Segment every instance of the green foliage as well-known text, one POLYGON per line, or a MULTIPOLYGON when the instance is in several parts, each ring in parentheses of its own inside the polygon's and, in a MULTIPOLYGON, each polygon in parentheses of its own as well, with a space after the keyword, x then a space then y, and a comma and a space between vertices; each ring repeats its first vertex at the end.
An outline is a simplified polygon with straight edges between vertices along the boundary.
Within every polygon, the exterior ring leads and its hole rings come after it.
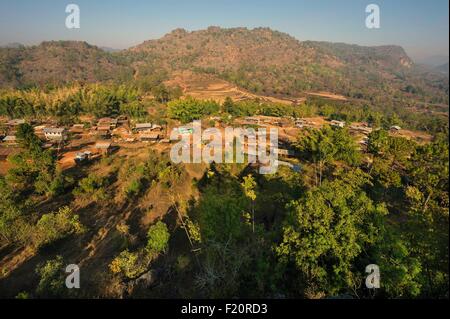
POLYGON ((26 292, 22 291, 23 292, 18 293, 15 298, 16 299, 30 299, 30 294, 26 292))
POLYGON ((127 251, 129 250, 124 250, 110 263, 109 267, 112 273, 116 274, 120 274, 129 279, 134 279, 138 277, 144 273, 146 269, 147 265, 147 261, 145 257, 142 253, 142 251, 134 253, 127 251))
POLYGON ((157 184, 165 188, 169 188, 176 184, 181 179, 182 173, 182 169, 178 166, 174 165, 165 157, 160 155, 153 151, 150 151, 148 157, 145 162, 142 162, 130 160, 120 167, 118 178, 124 181, 123 191, 127 199, 136 198, 144 193, 149 188, 157 184))
POLYGON ((47 91, 34 89, 30 90, 11 90, 0 92, 0 115, 5 115, 18 118, 25 117, 29 117, 38 118, 50 115, 58 117, 62 121, 69 122, 73 122, 78 115, 85 114, 92 114, 98 117, 111 116, 117 115, 120 113, 135 115, 143 111, 139 101, 140 96, 138 91, 134 86, 118 85, 87 85, 85 86, 71 86, 54 89, 47 91))
POLYGON ((125 192, 128 198, 131 198, 139 194, 142 188, 142 184, 141 180, 138 180, 134 179, 136 180, 132 180, 125 190, 125 192))
POLYGON ((448 139, 439 137, 432 143, 421 146, 412 144, 399 138, 386 137, 384 142, 383 151, 377 151, 371 170, 375 186, 374 191, 378 190, 386 193, 384 197, 393 205, 400 201, 402 206, 397 208, 402 217, 402 222, 396 220, 386 225, 384 232, 374 249, 374 258, 379 266, 383 268, 384 277, 382 290, 386 296, 407 297, 432 296, 444 296, 448 291, 448 225, 448 139), (392 192, 393 187, 404 192, 392 192), (408 181, 404 184, 403 179, 408 181))
POLYGON ((303 158, 313 163, 316 167, 316 184, 321 184, 323 177, 323 171, 327 164, 331 163, 333 161, 342 161, 349 165, 354 166, 358 165, 360 162, 360 153, 358 150, 355 142, 347 130, 339 128, 331 128, 327 126, 320 130, 309 130, 306 136, 301 137, 295 145, 295 146, 303 158))
POLYGON ((17 196, 2 177, 0 177, 0 241, 1 245, 20 242, 23 243, 27 241, 30 233, 30 226, 27 222, 17 202, 17 196))
POLYGON ((201 232, 201 237, 203 241, 210 241, 225 242, 229 240, 237 240, 242 234, 244 225, 242 218, 242 214, 246 207, 247 200, 238 192, 234 190, 225 190, 218 194, 214 188, 207 188, 204 192, 198 206, 198 212, 200 217, 199 221, 201 232))
POLYGON ((23 147, 30 150, 34 150, 40 147, 41 142, 39 138, 35 135, 34 130, 32 126, 26 123, 24 124, 20 124, 17 129, 16 136, 18 140, 22 147, 23 147))
POLYGON ((380 130, 375 130, 369 134, 368 147, 368 151, 373 154, 379 154, 386 153, 389 149, 389 135, 387 131, 382 129, 378 129, 380 130))
POLYGON ((413 247, 399 234, 399 230, 391 226, 387 226, 384 234, 380 238, 375 249, 374 259, 382 271, 383 275, 382 284, 382 290, 387 296, 404 297, 410 298, 417 297, 421 294, 422 286, 422 280, 421 278, 423 269, 419 258, 415 257, 413 253, 413 247))
POLYGON ((172 100, 178 99, 183 95, 182 91, 180 87, 168 88, 163 84, 159 84, 159 85, 153 87, 151 91, 155 99, 160 103, 166 103, 172 100))
POLYGON ((45 150, 41 147, 39 138, 34 133, 32 129, 27 123, 19 127, 19 139, 25 149, 19 153, 12 156, 8 157, 8 161, 12 164, 12 168, 8 170, 6 177, 8 184, 21 194, 31 190, 39 194, 44 194, 49 197, 56 195, 63 190, 65 183, 65 178, 61 171, 56 169, 56 157, 52 150, 45 150))
POLYGON ((56 256, 56 258, 48 260, 46 263, 40 264, 36 267, 36 273, 39 277, 39 282, 36 291, 37 296, 42 297, 51 298, 62 297, 66 289, 65 285, 64 266, 64 262, 62 256, 56 256))
POLYGON ((108 177, 101 177, 95 174, 90 174, 89 176, 80 180, 77 188, 75 188, 73 192, 75 196, 81 196, 85 198, 91 198, 97 201, 106 200, 107 196, 105 189, 109 184, 108 177))
POLYGON ((222 111, 226 113, 233 114, 235 106, 234 102, 233 101, 230 97, 227 96, 224 101, 222 105, 222 111))
POLYGON ((62 207, 56 212, 45 214, 40 218, 33 232, 33 246, 37 249, 73 234, 78 234, 84 231, 84 226, 80 223, 78 215, 74 215, 69 207, 62 207))
POLYGON ((187 97, 186 99, 179 100, 175 100, 168 103, 168 109, 167 113, 170 118, 179 120, 183 123, 187 123, 194 120, 198 120, 207 115, 211 115, 217 113, 220 109, 220 105, 213 101, 209 101, 197 100, 191 97, 187 97))
POLYGON ((187 219, 185 222, 187 229, 188 232, 191 239, 194 243, 201 243, 202 241, 200 228, 198 224, 190 219, 187 219))
POLYGON ((333 181, 326 181, 321 186, 308 191, 304 197, 297 201, 293 201, 290 205, 291 212, 283 229, 283 240, 276 250, 282 261, 293 263, 309 288, 319 287, 320 291, 333 295, 345 291, 357 283, 357 274, 352 269, 355 261, 362 253, 366 249, 375 243, 378 233, 378 220, 388 213, 383 205, 375 205, 361 188, 368 181, 367 176, 360 171, 353 171, 333 181))
POLYGON ((160 221, 159 220, 156 224, 151 226, 148 231, 147 236, 147 242, 146 249, 151 253, 156 255, 167 251, 170 234, 166 224, 160 221))
POLYGON ((256 200, 256 193, 255 191, 256 183, 254 179, 251 175, 250 175, 243 177, 243 183, 241 184, 244 190, 245 195, 252 201, 256 200))
POLYGON ((310 130, 306 136, 300 139, 296 145, 298 149, 305 158, 313 162, 321 162, 326 163, 332 161, 332 160, 343 161, 350 165, 357 165, 360 161, 360 154, 357 149, 355 142, 349 133, 346 129, 334 128, 334 129, 327 126, 320 130, 310 130))

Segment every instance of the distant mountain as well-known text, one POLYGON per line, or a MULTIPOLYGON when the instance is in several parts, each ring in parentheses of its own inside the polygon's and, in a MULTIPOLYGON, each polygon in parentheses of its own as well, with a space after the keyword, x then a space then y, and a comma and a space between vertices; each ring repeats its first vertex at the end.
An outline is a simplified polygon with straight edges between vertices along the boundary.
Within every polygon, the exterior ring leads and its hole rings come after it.
POLYGON ((436 56, 432 56, 420 59, 417 60, 417 63, 433 67, 438 67, 443 65, 449 62, 449 56, 441 55, 434 55, 436 56))
POLYGON ((0 86, 9 86, 54 85, 76 81, 83 82, 90 82, 110 80, 119 78, 123 74, 132 74, 132 69, 118 58, 96 47, 83 42, 67 41, 52 41, 50 42, 44 42, 38 46, 0 49, 0 86))
POLYGON ((24 45, 20 43, 8 43, 8 44, 1 46, 0 47, 3 48, 20 48, 24 47, 24 45))
POLYGON ((100 49, 102 49, 104 51, 114 53, 112 52, 117 52, 121 51, 121 49, 117 49, 108 47, 100 47, 100 49))
POLYGON ((19 86, 57 84, 76 81, 87 82, 114 80, 118 81, 131 80, 138 81, 154 78, 157 73, 169 78, 177 72, 187 70, 211 75, 225 80, 258 94, 278 96, 296 96, 306 91, 328 91, 352 97, 373 100, 383 96, 418 97, 444 103, 448 101, 448 78, 435 72, 426 73, 423 69, 417 67, 401 47, 395 46, 366 47, 348 44, 307 41, 301 42, 287 34, 265 28, 248 29, 244 28, 223 29, 218 27, 210 27, 205 30, 189 32, 183 29, 177 29, 157 40, 150 40, 130 49, 114 52, 81 42, 45 42, 38 46, 12 49, 6 48, 0 49, 0 86, 19 86))
POLYGON ((319 91, 324 90, 353 97, 371 100, 386 95, 420 95, 424 99, 432 97, 441 102, 447 102, 448 81, 435 74, 423 74, 423 70, 418 68, 400 46, 389 46, 367 47, 347 44, 307 41, 301 42, 287 34, 264 28, 249 29, 245 28, 224 29, 216 27, 211 27, 205 30, 190 32, 183 29, 174 30, 160 39, 147 41, 123 53, 134 62, 138 75, 143 73, 139 69, 162 67, 168 71, 193 70, 197 72, 213 74, 250 91, 267 95, 295 96, 301 92, 315 90, 319 91))
POLYGON ((439 66, 434 69, 437 71, 448 75, 449 73, 449 63, 447 62, 448 63, 439 66))

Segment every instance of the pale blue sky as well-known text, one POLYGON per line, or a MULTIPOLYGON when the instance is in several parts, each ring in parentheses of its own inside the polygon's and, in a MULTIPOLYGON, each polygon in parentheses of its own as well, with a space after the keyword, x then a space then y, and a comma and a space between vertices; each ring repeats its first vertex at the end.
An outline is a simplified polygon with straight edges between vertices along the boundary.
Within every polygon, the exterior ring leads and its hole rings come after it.
POLYGON ((352 43, 367 45, 395 44, 403 46, 413 58, 420 58, 436 55, 448 55, 449 38, 449 0, 253 0, 107 0, 0 0, 0 45, 16 42, 27 44, 37 44, 44 40, 83 40, 96 45, 117 48, 126 48, 140 43, 146 40, 160 37, 173 29, 181 27, 191 31, 205 28, 212 25, 224 27, 269 27, 290 34, 300 40, 317 40, 352 43), (65 28, 65 6, 70 3, 79 4, 81 11, 81 30, 69 30, 65 28), (379 4, 381 11, 381 29, 375 30, 365 28, 365 7, 371 3, 379 4))

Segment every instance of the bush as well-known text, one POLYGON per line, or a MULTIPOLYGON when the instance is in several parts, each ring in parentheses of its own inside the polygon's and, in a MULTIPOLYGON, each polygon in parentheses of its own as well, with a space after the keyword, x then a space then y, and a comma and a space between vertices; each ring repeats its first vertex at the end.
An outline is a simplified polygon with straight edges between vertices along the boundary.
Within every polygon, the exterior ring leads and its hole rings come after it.
POLYGON ((36 268, 36 272, 40 278, 36 291, 38 296, 53 297, 60 297, 63 292, 65 288, 64 271, 64 264, 62 256, 58 256, 54 259, 49 260, 43 264, 39 264, 36 268))
POLYGON ((150 227, 147 236, 148 240, 146 248, 150 253, 158 254, 167 250, 170 234, 166 224, 160 221, 159 220, 156 224, 150 227))
POLYGON ((83 226, 79 221, 79 215, 74 215, 69 207, 64 207, 59 209, 59 211, 54 213, 44 214, 38 222, 35 228, 33 236, 33 247, 39 248, 63 238, 74 233, 80 233, 84 230, 83 226))
POLYGON ((104 189, 108 184, 106 178, 103 178, 94 174, 90 174, 89 176, 79 181, 79 185, 73 192, 75 196, 84 196, 89 197, 95 200, 103 200, 107 197, 104 189))
POLYGON ((131 197, 135 196, 139 194, 142 188, 142 183, 140 178, 137 179, 133 180, 132 180, 130 184, 126 187, 125 192, 127 196, 127 197, 131 197))
POLYGON ((146 264, 148 263, 148 259, 142 256, 142 252, 138 252, 134 253, 127 251, 129 250, 124 250, 110 263, 109 267, 113 274, 121 274, 127 278, 131 279, 136 278, 140 275, 145 272, 146 268, 146 264))

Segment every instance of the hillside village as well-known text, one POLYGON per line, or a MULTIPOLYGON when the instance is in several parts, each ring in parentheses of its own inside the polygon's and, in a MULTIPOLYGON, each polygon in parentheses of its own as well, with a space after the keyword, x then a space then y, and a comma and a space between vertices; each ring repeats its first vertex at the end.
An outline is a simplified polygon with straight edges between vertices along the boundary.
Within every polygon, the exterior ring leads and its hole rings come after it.
MULTIPOLYGON (((130 120, 125 116, 114 118, 104 118, 96 119, 92 117, 83 117, 84 123, 76 123, 71 126, 58 126, 52 121, 38 123, 31 121, 36 135, 44 142, 44 148, 57 150, 60 165, 64 168, 68 168, 88 162, 100 156, 106 156, 116 151, 120 148, 135 147, 144 147, 154 149, 160 152, 167 151, 176 140, 170 140, 171 130, 180 127, 180 135, 192 134, 192 130, 183 130, 184 126, 180 123, 172 123, 172 126, 163 126, 152 123, 141 123, 130 120)), ((277 128, 279 137, 278 155, 288 159, 293 151, 289 146, 295 141, 302 130, 307 129, 320 129, 325 125, 341 128, 346 127, 360 146, 361 152, 367 147, 368 135, 374 130, 366 123, 347 123, 343 121, 331 120, 322 117, 308 118, 275 117, 270 116, 249 116, 251 117, 237 118, 233 119, 232 125, 244 128, 263 129, 277 128)), ((17 126, 26 122, 22 119, 2 120, 0 124, 1 139, 0 150, 0 161, 6 161, 8 156, 16 151, 18 146, 15 134, 17 126)), ((411 138, 420 143, 429 142, 432 138, 427 134, 405 130, 398 126, 391 126, 390 133, 395 136, 411 138)), ((201 129, 206 129, 212 124, 223 131, 226 126, 219 116, 204 119, 201 129)), ((244 149, 248 151, 248 143, 244 149)))
POLYGON ((0 256, 0 298, 232 298, 317 299, 340 298, 448 298, 449 153, 448 148, 448 77, 416 65, 399 46, 366 47, 339 43, 299 41, 289 35, 266 28, 210 28, 198 31, 175 30, 161 38, 118 52, 107 52, 81 41, 53 41, 30 47, 0 48, 0 256), (66 289, 64 268, 69 264, 77 264, 82 271, 81 289, 66 289), (376 264, 382 269, 382 287, 374 292, 364 285, 367 266, 376 264), (236 162, 205 160, 216 151, 226 157, 236 147, 236 162), (260 155, 275 154, 276 172, 262 162, 260 155), (229 130, 245 129, 242 140, 225 138, 229 130), (188 153, 188 161, 173 161, 173 149, 188 153), (244 162, 238 162, 237 146, 242 144, 244 162), (189 160, 199 153, 204 161, 189 160), (270 132, 277 132, 277 140, 270 139, 270 132), (265 141, 266 154, 259 149, 265 141), (208 139, 217 133, 222 139, 208 139))

